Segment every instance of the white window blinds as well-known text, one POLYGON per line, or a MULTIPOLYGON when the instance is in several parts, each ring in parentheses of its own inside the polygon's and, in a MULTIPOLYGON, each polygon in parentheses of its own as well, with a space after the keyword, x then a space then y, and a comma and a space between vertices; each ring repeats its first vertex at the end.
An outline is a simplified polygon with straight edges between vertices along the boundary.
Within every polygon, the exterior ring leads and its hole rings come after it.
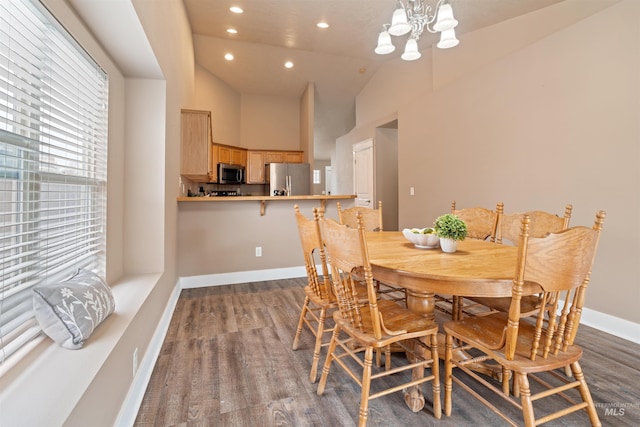
POLYGON ((108 81, 106 75, 46 9, 36 0, 0 1, 0 365, 14 352, 41 333, 33 314, 31 287, 59 280, 84 267, 92 270, 104 277, 105 249, 107 130, 108 81))

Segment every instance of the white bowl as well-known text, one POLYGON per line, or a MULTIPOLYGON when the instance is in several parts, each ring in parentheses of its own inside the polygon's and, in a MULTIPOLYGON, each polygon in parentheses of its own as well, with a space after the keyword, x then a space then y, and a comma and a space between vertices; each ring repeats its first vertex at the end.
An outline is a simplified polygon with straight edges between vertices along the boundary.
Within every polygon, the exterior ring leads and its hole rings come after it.
POLYGON ((411 230, 423 230, 421 229, 414 229, 404 228, 403 233, 404 237, 412 243, 418 248, 434 248, 438 247, 439 243, 439 237, 434 233, 427 234, 419 233, 415 233, 411 230))

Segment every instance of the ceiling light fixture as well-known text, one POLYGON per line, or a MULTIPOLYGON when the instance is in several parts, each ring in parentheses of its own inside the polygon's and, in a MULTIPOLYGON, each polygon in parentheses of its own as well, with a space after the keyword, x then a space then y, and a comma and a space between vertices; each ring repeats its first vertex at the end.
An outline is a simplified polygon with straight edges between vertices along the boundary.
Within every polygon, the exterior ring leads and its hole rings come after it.
POLYGON ((233 13, 235 13, 239 14, 243 13, 243 9, 241 7, 233 6, 232 8, 231 6, 229 10, 233 13))
POLYGON ((318 28, 324 29, 329 28, 329 24, 325 22, 318 22, 317 25, 318 28))
POLYGON ((232 61, 234 58, 233 54, 229 53, 228 53, 224 55, 224 58, 228 61, 232 61))
POLYGON ((285 62, 284 66, 287 68, 291 68, 295 65, 290 61, 286 61, 288 62, 285 62))
POLYGON ((391 24, 385 24, 378 38, 378 44, 374 51, 379 54, 387 54, 394 51, 395 47, 391 42, 391 36, 401 36, 409 33, 409 37, 406 43, 404 53, 400 56, 404 60, 415 60, 421 57, 418 47, 417 42, 424 29, 432 33, 441 32, 441 38, 437 45, 438 48, 450 48, 456 46, 459 42, 455 35, 455 29, 459 21, 454 19, 451 5, 445 0, 439 0, 433 10, 429 5, 424 6, 425 0, 406 0, 407 6, 400 0, 392 16, 391 24))
POLYGON ((228 28, 226 31, 227 33, 232 34, 236 34, 239 32, 234 28, 228 28))

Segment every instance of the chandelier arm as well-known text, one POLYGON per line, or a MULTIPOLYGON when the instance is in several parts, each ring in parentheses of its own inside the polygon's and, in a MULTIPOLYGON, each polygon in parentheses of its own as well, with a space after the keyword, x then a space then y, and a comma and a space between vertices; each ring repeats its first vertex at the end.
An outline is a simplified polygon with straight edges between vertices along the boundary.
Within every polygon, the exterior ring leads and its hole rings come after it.
POLYGON ((432 30, 431 25, 436 21, 438 8, 446 1, 444 0, 439 0, 433 8, 429 5, 424 6, 424 0, 409 0, 413 7, 405 7, 407 15, 408 21, 411 24, 412 28, 411 36, 418 39, 426 27, 428 32, 433 33, 438 33, 438 31, 432 30))

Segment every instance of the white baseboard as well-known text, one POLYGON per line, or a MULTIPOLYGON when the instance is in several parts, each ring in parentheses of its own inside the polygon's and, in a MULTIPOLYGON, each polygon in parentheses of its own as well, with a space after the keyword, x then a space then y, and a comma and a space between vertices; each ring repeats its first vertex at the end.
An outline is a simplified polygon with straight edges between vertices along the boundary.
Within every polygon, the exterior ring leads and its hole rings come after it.
POLYGON ((185 277, 180 277, 179 282, 179 286, 183 289, 204 287, 225 285, 241 283, 266 281, 267 280, 278 280, 302 277, 306 277, 306 268, 302 267, 294 267, 273 269, 246 271, 206 275, 185 277))
POLYGON ((602 331, 635 343, 640 345, 640 324, 636 323, 610 315, 586 308, 583 308, 581 319, 581 323, 602 331))
MULTIPOLYGON (((135 420, 154 367, 159 354, 181 291, 183 289, 225 285, 270 280, 279 280, 306 276, 306 271, 304 267, 292 267, 288 268, 248 271, 185 277, 180 277, 172 294, 150 344, 140 365, 138 373, 135 378, 123 406, 120 411, 115 425, 122 426, 132 426, 135 420)), ((581 323, 621 338, 640 344, 640 324, 629 321, 610 315, 584 308, 581 317, 581 323)))
POLYGON ((163 344, 174 311, 180 295, 181 290, 178 283, 174 289, 167 304, 149 345, 139 365, 137 374, 135 376, 116 420, 115 426, 133 426, 136 418, 152 373, 163 344))

